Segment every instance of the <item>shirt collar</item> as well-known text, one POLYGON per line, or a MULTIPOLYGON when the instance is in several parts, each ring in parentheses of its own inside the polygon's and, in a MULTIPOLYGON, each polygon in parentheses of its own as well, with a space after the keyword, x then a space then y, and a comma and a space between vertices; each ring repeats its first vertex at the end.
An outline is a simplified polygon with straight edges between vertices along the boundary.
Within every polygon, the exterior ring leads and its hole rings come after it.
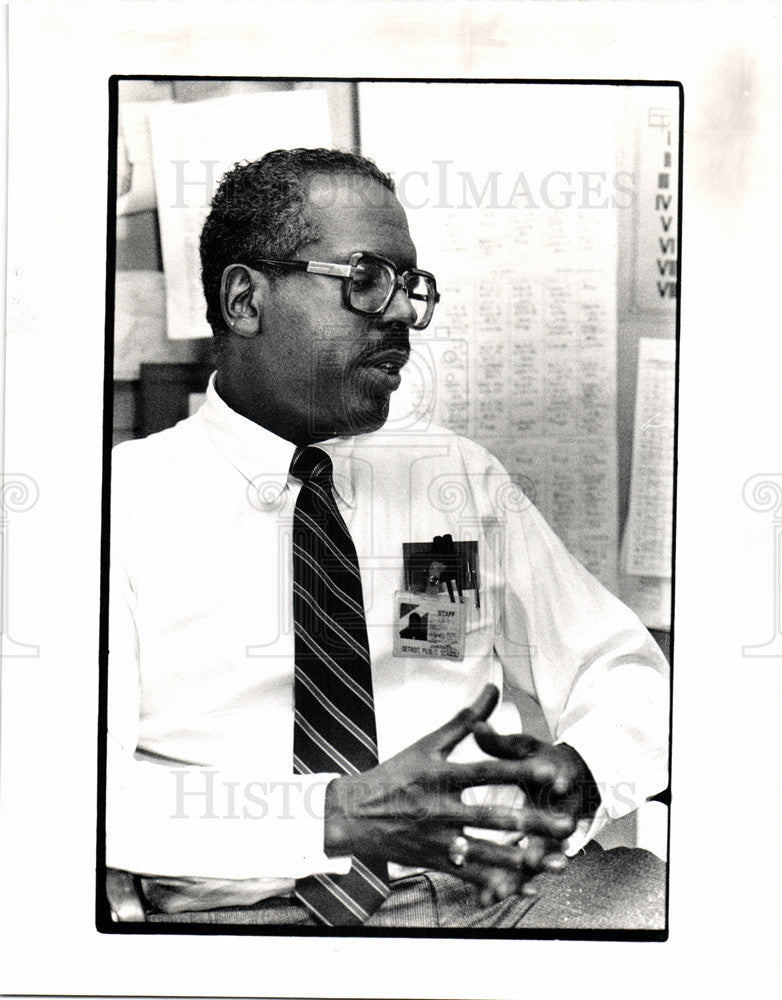
MULTIPOLYGON (((215 388, 215 373, 211 374, 207 387, 205 404, 199 412, 202 423, 214 445, 248 482, 253 490, 252 503, 262 508, 273 508, 289 483, 298 485, 298 481, 288 473, 296 449, 295 445, 239 414, 226 404, 215 388)), ((334 490, 348 506, 353 506, 354 498, 353 467, 352 455, 355 438, 336 438, 316 444, 332 458, 334 490)))

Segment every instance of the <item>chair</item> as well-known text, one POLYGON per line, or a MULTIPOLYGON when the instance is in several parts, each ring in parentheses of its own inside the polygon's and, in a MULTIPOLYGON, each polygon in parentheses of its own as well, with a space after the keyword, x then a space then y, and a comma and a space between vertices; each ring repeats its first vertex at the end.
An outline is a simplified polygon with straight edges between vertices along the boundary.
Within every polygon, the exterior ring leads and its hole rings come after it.
POLYGON ((136 877, 131 873, 125 871, 113 869, 106 869, 106 894, 109 906, 112 922, 146 922, 146 914, 140 893, 137 886, 136 877))

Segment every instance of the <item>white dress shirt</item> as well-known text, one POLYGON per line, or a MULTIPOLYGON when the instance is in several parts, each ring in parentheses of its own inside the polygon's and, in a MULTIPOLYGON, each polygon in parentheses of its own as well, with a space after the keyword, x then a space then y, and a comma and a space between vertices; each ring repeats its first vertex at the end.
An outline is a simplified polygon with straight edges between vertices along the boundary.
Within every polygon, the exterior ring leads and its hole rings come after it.
MULTIPOLYGON (((350 858, 328 858, 323 851, 323 802, 330 775, 293 776, 293 649, 290 532, 299 483, 288 472, 295 446, 232 411, 218 396, 212 378, 202 410, 170 430, 116 447, 112 467, 107 865, 141 873, 216 881, 218 905, 290 892, 295 879, 317 871, 346 872, 350 858)), ((475 443, 438 427, 417 433, 380 432, 320 444, 333 459, 336 500, 353 538, 360 564, 369 639, 380 761, 387 759, 473 701, 487 681, 498 685, 503 697, 490 722, 502 732, 520 731, 518 696, 529 695, 540 705, 553 738, 574 746, 590 767, 603 800, 595 820, 571 840, 571 852, 609 820, 625 814, 666 786, 668 701, 667 662, 637 618, 574 560, 495 458, 475 443), (469 614, 464 659, 395 658, 391 649, 394 592, 404 589, 402 543, 428 541, 449 531, 455 540, 477 540, 481 606, 469 614)), ((483 757, 470 736, 453 753, 454 760, 483 757)), ((490 787, 479 794, 506 798, 519 791, 490 787)))

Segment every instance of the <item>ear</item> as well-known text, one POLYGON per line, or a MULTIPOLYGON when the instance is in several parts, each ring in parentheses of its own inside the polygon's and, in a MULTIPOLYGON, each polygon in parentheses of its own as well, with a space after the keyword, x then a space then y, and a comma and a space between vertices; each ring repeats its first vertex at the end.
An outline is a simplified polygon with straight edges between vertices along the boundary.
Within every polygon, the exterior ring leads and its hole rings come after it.
POLYGON ((257 336, 261 329, 261 310, 265 278, 244 264, 232 264, 224 269, 221 280, 220 297, 221 311, 228 330, 248 339, 257 336))

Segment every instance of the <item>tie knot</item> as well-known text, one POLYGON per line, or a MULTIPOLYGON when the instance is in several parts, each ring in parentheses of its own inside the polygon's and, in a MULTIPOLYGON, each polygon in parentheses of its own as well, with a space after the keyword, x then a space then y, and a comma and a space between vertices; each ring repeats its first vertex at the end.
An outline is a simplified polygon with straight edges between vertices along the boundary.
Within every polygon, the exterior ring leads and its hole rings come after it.
POLYGON ((317 482, 331 490, 333 485, 332 478, 332 462, 328 454, 321 449, 313 446, 309 446, 295 453, 290 469, 292 475, 304 483, 311 481, 317 482))

